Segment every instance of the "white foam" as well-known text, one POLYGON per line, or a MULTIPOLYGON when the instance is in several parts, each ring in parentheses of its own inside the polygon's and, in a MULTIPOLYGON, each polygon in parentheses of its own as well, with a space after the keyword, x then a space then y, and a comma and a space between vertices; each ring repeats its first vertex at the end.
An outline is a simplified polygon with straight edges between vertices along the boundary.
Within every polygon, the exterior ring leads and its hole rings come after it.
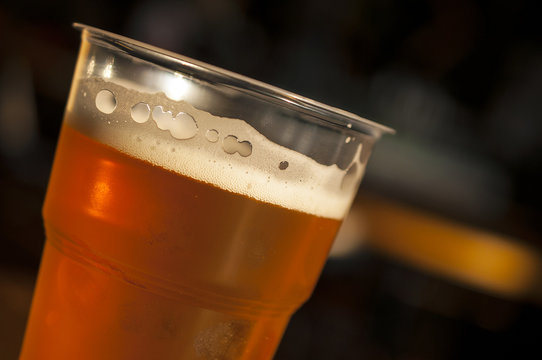
MULTIPOLYGON (((189 177, 211 184, 223 189, 287 208, 328 218, 342 219, 350 206, 363 171, 359 160, 360 146, 353 161, 356 165, 356 180, 344 182, 347 171, 342 170, 335 165, 325 166, 304 155, 270 141, 243 120, 219 117, 197 109, 185 102, 171 100, 162 93, 150 94, 128 89, 116 84, 96 79, 80 80, 78 92, 73 92, 68 110, 77 116, 68 117, 70 125, 99 141, 129 155, 189 177), (106 89, 115 95, 117 106, 111 114, 106 114, 98 110, 93 102, 97 94, 106 89), (137 103, 140 108, 151 109, 153 119, 158 107, 161 113, 152 121, 133 121, 132 109, 137 103), (186 122, 180 138, 175 138, 174 127, 175 116, 186 122), (161 118, 164 113, 169 116, 161 118)), ((347 175, 352 176, 352 171, 347 175)))

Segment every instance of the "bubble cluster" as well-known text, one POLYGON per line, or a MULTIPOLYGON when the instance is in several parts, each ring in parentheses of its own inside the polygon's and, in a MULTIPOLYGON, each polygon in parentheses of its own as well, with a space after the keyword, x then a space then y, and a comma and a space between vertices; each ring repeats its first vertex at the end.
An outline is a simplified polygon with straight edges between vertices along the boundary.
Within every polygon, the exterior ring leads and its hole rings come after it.
MULTIPOLYGON (((169 131, 172 137, 179 140, 185 140, 193 138, 198 133, 198 127, 194 118, 189 114, 185 112, 179 112, 173 117, 172 111, 166 110, 160 105, 154 106, 152 112, 149 104, 144 102, 140 102, 130 107, 130 115, 133 121, 140 124, 146 123, 151 116, 159 129, 169 131)), ((227 154, 233 154, 237 153, 243 157, 247 157, 251 155, 252 151, 252 145, 248 140, 239 141, 237 137, 233 135, 228 135, 223 139, 222 148, 227 154)), ((109 114, 113 113, 117 105, 117 101, 113 92, 107 89, 101 89, 96 96, 96 106, 102 113, 109 114)), ((219 139, 219 132, 215 129, 208 129, 205 133, 205 138, 211 143, 217 143, 219 139)), ((109 120, 107 124, 112 124, 109 120)), ((139 137, 137 141, 142 141, 139 137)), ((86 96, 86 91, 83 95, 86 96)), ((151 149, 154 149, 154 145, 151 149)))
POLYGON ((228 135, 223 139, 222 147, 225 152, 229 154, 233 154, 238 153, 244 157, 250 156, 252 152, 252 146, 250 142, 246 141, 239 141, 236 136, 228 135))
POLYGON ((241 357, 241 353, 247 340, 247 336, 250 326, 248 322, 238 321, 220 322, 219 323, 200 332, 194 341, 193 345, 197 355, 204 359, 236 359, 241 357))
POLYGON ((174 118, 171 111, 164 111, 163 106, 155 106, 152 112, 152 117, 160 130, 168 130, 173 137, 180 140, 190 139, 196 135, 198 128, 193 117, 186 113, 180 111, 174 118))
MULTIPOLYGON (((94 78, 80 80, 80 91, 67 109, 75 115, 66 117, 68 124, 99 141, 133 157, 229 191, 287 208, 320 216, 338 219, 343 218, 355 194, 352 190, 359 182, 364 166, 360 159, 361 144, 346 171, 335 165, 323 165, 303 154, 272 142, 244 120, 218 116, 196 108, 185 100, 175 100, 162 93, 146 93, 110 81, 94 78)), ((355 139, 347 135, 343 141, 350 145, 355 139)))

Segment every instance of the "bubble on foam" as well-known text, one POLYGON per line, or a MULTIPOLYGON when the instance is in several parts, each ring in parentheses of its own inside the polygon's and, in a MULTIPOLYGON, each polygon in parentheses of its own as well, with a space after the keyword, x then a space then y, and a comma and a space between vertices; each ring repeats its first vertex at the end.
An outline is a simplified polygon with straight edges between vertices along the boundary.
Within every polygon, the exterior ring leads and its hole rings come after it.
POLYGON ((150 108, 148 104, 141 102, 132 107, 131 110, 131 117, 135 122, 140 123, 145 123, 149 118, 150 112, 150 108))
POLYGON ((208 129, 205 135, 205 136, 208 141, 212 143, 216 143, 219 139, 219 135, 218 131, 214 129, 210 129, 209 131, 208 129))
POLYGON ((284 170, 288 168, 289 164, 288 161, 281 161, 278 166, 280 170, 284 170))
POLYGON ((241 156, 246 157, 250 156, 252 152, 252 146, 250 142, 246 141, 239 141, 237 137, 232 135, 229 135, 224 138, 222 145, 223 150, 228 154, 232 154, 239 153, 241 156))
POLYGON ((184 112, 180 112, 173 118, 171 111, 164 111, 162 106, 155 106, 152 112, 152 117, 160 130, 168 130, 173 137, 180 140, 190 139, 195 136, 198 130, 197 124, 192 116, 184 112))
POLYGON ((95 78, 80 80, 80 89, 68 105, 67 123, 87 135, 122 152, 150 163, 226 190, 290 209, 329 218, 342 219, 356 194, 348 187, 359 182, 359 176, 363 173, 364 165, 359 159, 359 150, 354 158, 357 163, 345 180, 347 172, 336 165, 322 165, 307 156, 272 142, 243 120, 216 116, 196 108, 185 101, 176 101, 169 98, 163 93, 147 93, 134 90, 130 84, 125 86, 95 78), (115 94, 118 105, 113 113, 105 115, 92 104, 97 94, 105 87, 115 94), (179 114, 186 114, 193 123, 191 138, 180 140, 172 136, 170 128, 179 114), (140 123, 133 121, 131 110, 134 104, 143 103, 149 105, 151 121, 140 123), (280 162, 288 162, 287 170, 281 169, 280 162), (82 95, 83 91, 88 93, 87 98, 82 95), (227 153, 223 147, 226 138, 226 145, 227 153), (112 125, 106 125, 106 121, 110 121, 112 125))
POLYGON ((109 90, 104 89, 97 93, 95 100, 96 107, 103 113, 110 114, 116 109, 117 103, 115 95, 109 90))

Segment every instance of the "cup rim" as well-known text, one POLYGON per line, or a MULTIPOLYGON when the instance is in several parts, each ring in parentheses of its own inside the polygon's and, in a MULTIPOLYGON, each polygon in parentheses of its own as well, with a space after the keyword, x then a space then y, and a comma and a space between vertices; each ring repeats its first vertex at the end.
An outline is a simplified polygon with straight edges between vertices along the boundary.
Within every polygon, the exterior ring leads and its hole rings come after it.
POLYGON ((177 70, 185 72, 188 70, 199 77, 203 76, 205 80, 254 93, 294 107, 296 109, 345 128, 368 134, 378 138, 385 134, 394 134, 395 130, 387 126, 375 122, 338 108, 330 106, 286 90, 219 67, 187 57, 183 55, 104 30, 80 23, 74 22, 73 27, 82 32, 83 37, 89 35, 96 40, 103 42, 107 45, 138 58, 163 66, 174 71, 177 70))

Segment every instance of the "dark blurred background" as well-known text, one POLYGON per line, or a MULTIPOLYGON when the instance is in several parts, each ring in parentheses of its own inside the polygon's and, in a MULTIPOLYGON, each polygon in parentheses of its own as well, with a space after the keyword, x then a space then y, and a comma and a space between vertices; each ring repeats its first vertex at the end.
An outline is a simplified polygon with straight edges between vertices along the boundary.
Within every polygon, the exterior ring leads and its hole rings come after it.
POLYGON ((5 359, 17 358, 44 238, 40 212, 79 44, 79 33, 70 26, 75 21, 95 26, 193 57, 347 110, 397 129, 397 135, 385 137, 376 147, 357 201, 311 300, 294 317, 275 358, 280 359, 507 359, 542 358, 539 338, 542 321, 539 270, 542 241, 542 75, 542 18, 537 1, 413 0, 343 0, 131 1, 107 2, 102 0, 40 1, 17 0, 0 2, 0 352, 5 359), (479 267, 495 263, 510 264, 511 272, 473 282, 479 267), (468 259, 473 266, 464 268, 462 260, 468 259), (446 261, 450 251, 458 256, 446 261))

